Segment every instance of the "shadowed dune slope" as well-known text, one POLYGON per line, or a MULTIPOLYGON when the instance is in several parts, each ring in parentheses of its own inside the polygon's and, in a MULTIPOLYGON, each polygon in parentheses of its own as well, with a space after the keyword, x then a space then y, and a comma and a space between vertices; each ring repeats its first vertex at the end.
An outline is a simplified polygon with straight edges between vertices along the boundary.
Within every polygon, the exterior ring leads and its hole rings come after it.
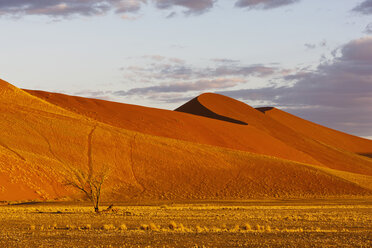
POLYGON ((243 125, 247 125, 247 123, 231 118, 225 116, 219 115, 213 112, 204 106, 199 102, 197 97, 196 97, 178 108, 175 111, 188 113, 193 114, 199 116, 203 116, 205 117, 229 122, 243 125))
MULTIPOLYGON (((228 199, 322 197, 371 196, 371 176, 330 169, 315 164, 295 162, 281 158, 178 139, 152 135, 144 132, 135 131, 122 127, 112 119, 111 124, 100 120, 101 113, 93 109, 96 119, 85 113, 90 109, 81 107, 72 111, 78 104, 63 108, 43 98, 39 98, 0 80, 0 200, 44 200, 81 198, 80 193, 64 184, 70 178, 70 168, 87 171, 97 171, 104 169, 108 171, 108 178, 104 184, 103 200, 114 201, 148 199, 154 200, 169 199, 228 199)), ((173 114, 190 121, 194 126, 203 125, 206 130, 219 127, 216 123, 223 123, 221 130, 228 127, 253 128, 248 125, 240 125, 223 121, 181 113, 144 108, 149 113, 142 120, 150 120, 151 112, 155 118, 169 112, 169 117, 162 122, 173 121, 169 127, 178 120, 173 114)), ((83 102, 85 104, 112 106, 131 109, 133 106, 73 97, 64 100, 83 102)), ((259 138, 272 137, 256 128, 260 134, 259 138)), ((153 129, 159 124, 154 119, 153 129)), ((129 113, 138 112, 142 108, 138 108, 129 113)), ((116 113, 114 108, 108 115, 116 113)), ((152 130, 147 126, 147 133, 152 130)), ((180 126, 185 125, 182 119, 180 126)), ((141 118, 141 114, 135 117, 141 118)))

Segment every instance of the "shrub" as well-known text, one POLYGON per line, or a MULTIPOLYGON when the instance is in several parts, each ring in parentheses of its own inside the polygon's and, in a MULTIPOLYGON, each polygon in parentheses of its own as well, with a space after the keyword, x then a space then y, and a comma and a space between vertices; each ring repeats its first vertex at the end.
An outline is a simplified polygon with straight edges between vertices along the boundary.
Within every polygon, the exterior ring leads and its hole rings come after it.
POLYGON ((199 233, 203 232, 205 230, 203 228, 198 225, 196 227, 196 232, 199 233))
POLYGON ((170 221, 169 228, 169 229, 174 230, 178 229, 177 228, 177 224, 173 221, 171 223, 170 221))
POLYGON ((149 225, 149 229, 153 231, 159 231, 160 229, 161 228, 153 223, 150 223, 149 225))
POLYGON ((125 224, 121 224, 123 225, 120 225, 119 229, 123 231, 126 231, 127 230, 127 226, 125 224))
POLYGON ((115 230, 115 226, 112 224, 104 224, 102 227, 102 229, 107 231, 110 230, 115 230))
POLYGON ((92 228, 90 224, 87 224, 83 226, 82 225, 81 229, 86 230, 90 230, 92 228))
POLYGON ((264 231, 265 229, 265 227, 264 226, 260 226, 258 223, 256 226, 257 231, 264 231))
POLYGON ((245 224, 243 224, 241 229, 244 230, 248 231, 252 230, 251 225, 247 223, 245 224))
POLYGON ((229 231, 234 232, 238 232, 240 230, 240 226, 239 225, 235 225, 234 228, 233 228, 229 231))
POLYGON ((178 229, 176 230, 179 230, 181 232, 185 232, 186 228, 184 227, 182 223, 178 225, 178 229))
POLYGON ((71 230, 75 230, 76 228, 76 226, 74 225, 66 225, 66 229, 71 230))
POLYGON ((141 224, 140 226, 140 230, 149 230, 149 225, 145 224, 141 224))

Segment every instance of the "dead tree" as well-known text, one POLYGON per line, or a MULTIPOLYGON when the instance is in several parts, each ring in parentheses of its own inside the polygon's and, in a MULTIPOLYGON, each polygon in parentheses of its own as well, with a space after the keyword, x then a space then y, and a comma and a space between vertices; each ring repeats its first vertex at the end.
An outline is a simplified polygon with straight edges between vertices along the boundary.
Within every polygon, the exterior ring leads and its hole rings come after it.
POLYGON ((108 169, 105 168, 98 172, 96 172, 93 170, 85 171, 84 169, 76 168, 69 168, 69 174, 67 178, 67 183, 66 184, 71 186, 81 191, 92 203, 94 207, 94 211, 97 213, 99 212, 99 208, 101 197, 102 187, 104 183, 107 178, 108 173, 108 169))
POLYGON ((99 211, 99 203, 100 205, 102 187, 109 173, 109 167, 106 165, 99 165, 101 166, 94 165, 92 157, 92 138, 97 126, 94 126, 90 132, 88 136, 87 144, 88 148, 87 156, 88 158, 88 164, 85 168, 81 167, 67 166, 67 183, 65 184, 72 186, 77 189, 84 193, 87 198, 91 201, 94 207, 95 212, 98 213, 99 211))

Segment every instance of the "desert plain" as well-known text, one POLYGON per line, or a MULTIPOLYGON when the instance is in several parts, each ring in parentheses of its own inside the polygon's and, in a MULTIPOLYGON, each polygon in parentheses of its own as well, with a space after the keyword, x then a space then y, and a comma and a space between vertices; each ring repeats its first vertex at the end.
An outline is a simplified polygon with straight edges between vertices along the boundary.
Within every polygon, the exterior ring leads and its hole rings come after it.
POLYGON ((337 200, 263 200, 239 202, 180 202, 144 203, 137 205, 121 203, 114 207, 112 212, 97 214, 93 212, 91 206, 83 203, 40 203, 5 206, 0 206, 1 225, 0 247, 7 247, 368 247, 372 245, 371 232, 372 226, 371 207, 371 200, 353 199, 337 200))

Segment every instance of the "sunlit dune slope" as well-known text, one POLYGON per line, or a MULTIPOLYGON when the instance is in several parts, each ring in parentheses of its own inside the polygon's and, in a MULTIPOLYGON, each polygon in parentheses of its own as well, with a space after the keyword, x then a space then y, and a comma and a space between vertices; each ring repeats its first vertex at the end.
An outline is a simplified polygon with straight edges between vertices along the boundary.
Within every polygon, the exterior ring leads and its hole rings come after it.
MULTIPOLYGON (((307 122, 298 118, 296 122, 289 121, 285 122, 272 118, 270 114, 266 114, 243 103, 234 99, 218 94, 207 93, 201 95, 189 102, 177 109, 177 111, 181 111, 196 115, 200 115, 199 109, 204 108, 216 115, 240 121, 246 123, 250 126, 255 128, 310 156, 319 164, 329 168, 361 174, 372 175, 371 159, 359 155, 354 151, 369 151, 369 147, 371 147, 372 141, 363 139, 339 132, 333 131, 327 139, 319 139, 318 136, 307 135, 302 131, 297 131, 297 129, 302 130, 306 129, 307 122), (343 146, 334 145, 336 141, 326 142, 333 139, 333 133, 337 133, 337 137, 336 142, 345 142, 349 145, 343 146)), ((319 136, 326 137, 326 134, 319 136)))
MULTIPOLYGON (((169 199, 244 199, 272 197, 334 197, 371 195, 372 189, 370 176, 329 169, 316 164, 296 162, 275 157, 193 142, 135 131, 121 127, 116 123, 106 123, 100 120, 100 112, 95 119, 80 110, 71 111, 75 106, 63 108, 43 99, 36 97, 5 82, 0 80, 0 200, 34 200, 73 199, 83 197, 77 191, 65 184, 71 176, 71 168, 94 172, 104 168, 109 174, 105 182, 103 196, 106 201, 114 201, 148 199, 152 200, 169 199)), ((187 119, 196 126, 200 124, 210 132, 216 132, 211 128, 218 127, 217 123, 225 123, 220 129, 227 128, 231 125, 235 127, 251 127, 198 116, 191 118, 189 114, 164 111, 170 115, 165 119, 177 123, 178 119, 171 114, 187 119)), ((116 104, 80 98, 74 100, 87 101, 91 104, 116 104)), ((134 106, 119 104, 129 109, 134 106)), ((261 137, 270 137, 265 131, 261 137)), ((155 112, 161 110, 154 110, 156 117, 162 115, 155 112)), ((153 109, 144 108, 151 114, 153 109)))
POLYGON ((80 114, 116 127, 123 128, 148 134, 165 137, 229 148, 269 155, 301 162, 318 164, 318 162, 305 153, 301 152, 270 135, 269 134, 250 125, 243 125, 223 120, 218 120, 172 111, 119 103, 101 100, 78 97, 61 94, 26 90, 28 92, 49 102, 76 113, 80 114))

